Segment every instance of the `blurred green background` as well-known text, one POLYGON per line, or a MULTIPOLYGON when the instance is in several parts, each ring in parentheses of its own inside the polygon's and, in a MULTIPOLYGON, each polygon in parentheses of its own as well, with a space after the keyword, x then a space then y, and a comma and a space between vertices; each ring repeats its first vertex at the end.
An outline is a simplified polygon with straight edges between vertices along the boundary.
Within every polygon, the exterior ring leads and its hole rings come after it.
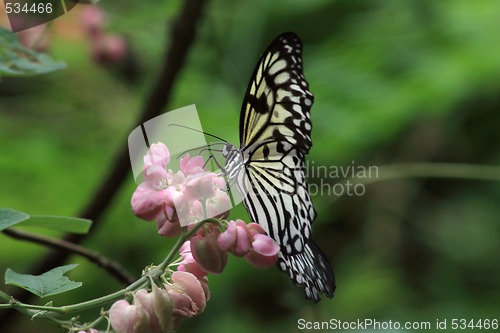
MULTIPOLYGON (((312 112, 314 145, 307 159, 316 166, 380 166, 404 163, 454 163, 500 165, 500 1, 350 1, 312 0, 242 1, 214 0, 208 2, 195 44, 175 89, 169 110, 196 103, 205 131, 237 143, 239 111, 246 86, 259 55, 274 37, 284 31, 295 31, 304 42, 304 71, 316 100, 312 112)), ((364 196, 337 196, 325 192, 312 198, 319 214, 313 228, 314 238, 330 259, 336 273, 337 286, 336 297, 313 304, 305 301, 301 291, 276 269, 256 270, 238 258, 231 258, 224 274, 209 277, 212 296, 203 315, 185 321, 180 332, 296 332, 299 319, 327 321, 333 318, 345 321, 369 318, 385 321, 428 321, 434 324, 437 319, 500 319, 500 239, 499 182, 476 180, 472 179, 430 178, 402 178, 367 185, 364 196)), ((76 215, 94 194, 119 149, 126 144, 127 137, 158 74, 165 43, 169 42, 167 33, 183 1, 123 1, 103 1, 100 5, 109 17, 108 33, 124 34, 130 43, 138 71, 134 80, 96 64, 90 56, 90 44, 80 24, 83 5, 57 20, 47 31, 49 55, 67 63, 67 69, 49 75, 30 78, 3 78, 0 82, 0 205, 34 214, 76 215)), ((157 235, 155 225, 141 221, 131 214, 130 199, 136 185, 131 173, 97 230, 83 244, 120 262, 137 277, 147 264, 160 262, 173 242, 157 235)), ((80 258, 72 257, 70 261, 81 265, 68 276, 84 283, 84 287, 52 299, 57 306, 107 294, 122 287, 112 277, 80 258)), ((48 250, 40 246, 14 240, 0 233, 0 272, 8 267, 23 273, 48 250)), ((57 332, 51 323, 24 318, 9 327, 7 333, 57 332)), ((340 179, 310 178, 311 184, 333 184, 340 179)), ((232 211, 230 218, 248 218, 241 207, 232 211)), ((0 279, 1 290, 13 291, 0 279)))

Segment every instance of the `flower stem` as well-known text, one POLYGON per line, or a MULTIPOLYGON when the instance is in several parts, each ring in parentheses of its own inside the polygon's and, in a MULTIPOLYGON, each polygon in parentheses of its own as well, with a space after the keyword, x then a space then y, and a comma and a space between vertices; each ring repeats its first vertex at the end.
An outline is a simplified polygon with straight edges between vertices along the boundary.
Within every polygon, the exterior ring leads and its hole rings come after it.
POLYGON ((213 218, 209 218, 196 224, 191 230, 182 232, 173 248, 166 258, 165 258, 163 262, 158 265, 158 269, 159 269, 163 272, 173 260, 174 257, 178 252, 181 246, 200 228, 207 222, 213 223, 220 224, 219 220, 213 218))
POLYGON ((47 318, 51 318, 55 314, 68 314, 85 310, 101 306, 125 297, 129 292, 143 288, 149 285, 151 280, 156 278, 163 274, 165 270, 178 253, 181 246, 200 228, 207 222, 220 224, 219 220, 211 218, 198 223, 189 231, 185 230, 179 237, 177 241, 164 260, 155 268, 150 270, 140 278, 131 284, 126 288, 98 298, 83 302, 70 305, 56 307, 52 306, 46 306, 27 304, 14 300, 8 295, 0 290, 0 301, 6 304, 0 304, 0 309, 5 308, 15 308, 25 313, 29 313, 33 315, 38 311, 47 311, 47 313, 41 313, 38 317, 47 318))

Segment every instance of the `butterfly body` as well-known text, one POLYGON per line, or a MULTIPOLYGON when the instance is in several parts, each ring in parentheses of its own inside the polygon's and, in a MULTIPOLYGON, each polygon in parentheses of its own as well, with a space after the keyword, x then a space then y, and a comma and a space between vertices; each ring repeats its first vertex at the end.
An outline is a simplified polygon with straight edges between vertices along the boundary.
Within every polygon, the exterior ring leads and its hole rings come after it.
POLYGON ((225 173, 231 183, 236 183, 244 204, 252 220, 260 224, 269 236, 277 242, 281 250, 278 256, 278 267, 289 276, 298 285, 304 288, 307 298, 316 302, 320 300, 321 292, 332 298, 335 287, 333 272, 324 254, 311 239, 311 225, 316 215, 308 189, 304 171, 305 165, 305 157, 312 145, 310 111, 314 98, 303 75, 302 62, 302 45, 300 39, 293 33, 284 33, 277 37, 263 54, 255 69, 244 100, 240 117, 240 148, 227 144, 223 150, 223 155, 226 159, 225 173))

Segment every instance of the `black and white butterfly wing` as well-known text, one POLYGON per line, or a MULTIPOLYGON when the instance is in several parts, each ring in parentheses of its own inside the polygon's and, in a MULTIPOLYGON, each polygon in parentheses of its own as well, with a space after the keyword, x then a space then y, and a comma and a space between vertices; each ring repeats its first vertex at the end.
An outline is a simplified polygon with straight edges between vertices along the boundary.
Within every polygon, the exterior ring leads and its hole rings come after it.
POLYGON ((245 174, 241 182, 244 186, 240 191, 243 195, 243 202, 251 218, 262 226, 268 235, 280 245, 281 251, 287 254, 294 254, 303 252, 305 246, 311 234, 311 224, 316 214, 310 198, 304 173, 304 162, 303 153, 286 141, 272 141, 258 146, 255 150, 251 151, 245 169, 245 174))
POLYGON ((243 102, 240 118, 240 148, 247 154, 247 179, 250 183, 246 193, 248 197, 245 203, 252 218, 259 222, 270 236, 274 238, 287 254, 299 253, 303 251, 305 244, 311 233, 311 223, 315 217, 315 212, 307 190, 304 172, 304 156, 312 146, 310 110, 314 98, 303 75, 302 56, 302 43, 294 33, 284 33, 277 37, 263 54, 255 69, 243 102))
POLYGON ((254 72, 243 102, 240 118, 240 139, 241 149, 269 141, 283 140, 288 142, 305 154, 307 154, 312 145, 311 136, 312 126, 310 116, 310 111, 314 97, 308 89, 308 84, 303 75, 302 56, 302 43, 295 33, 284 33, 275 39, 263 54, 254 72))
POLYGON ((304 170, 304 158, 312 146, 310 111, 314 98, 303 75, 302 58, 302 43, 294 33, 284 33, 276 38, 264 53, 259 61, 247 90, 240 115, 240 139, 241 149, 228 154, 226 169, 232 175, 238 174, 237 185, 243 197, 243 202, 252 220, 260 224, 267 233, 271 237, 280 245, 278 267, 290 276, 294 283, 304 288, 307 297, 314 301, 319 301, 321 292, 331 297, 335 288, 332 269, 323 253, 311 240, 311 225, 316 215, 308 190, 304 170))

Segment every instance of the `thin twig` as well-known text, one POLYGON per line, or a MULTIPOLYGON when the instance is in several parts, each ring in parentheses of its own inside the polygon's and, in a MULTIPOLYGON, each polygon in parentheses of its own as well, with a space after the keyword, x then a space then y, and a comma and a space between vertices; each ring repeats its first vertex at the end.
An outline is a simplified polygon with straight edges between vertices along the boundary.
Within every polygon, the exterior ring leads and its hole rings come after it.
POLYGON ((13 238, 27 241, 47 246, 56 250, 79 255, 97 264, 123 284, 130 284, 136 280, 136 278, 126 271, 119 263, 86 248, 80 245, 59 239, 54 239, 49 237, 22 231, 12 228, 10 228, 3 231, 3 233, 13 238))
MULTIPOLYGON (((365 167, 368 171, 363 172, 359 178, 356 174, 352 177, 344 179, 338 182, 340 184, 345 184, 349 182, 354 185, 359 184, 367 185, 378 182, 400 179, 417 178, 428 178, 459 179, 475 181, 500 181, 500 166, 494 165, 465 164, 457 163, 425 163, 415 163, 395 164, 379 166, 375 166, 365 167), (369 170, 374 167, 375 171, 369 170)), ((354 173, 358 172, 353 169, 354 173)))
MULTIPOLYGON (((160 75, 144 105, 143 111, 131 130, 148 120, 160 114, 169 101, 176 81, 186 61, 189 50, 195 39, 197 26, 202 17, 203 9, 207 0, 186 0, 182 2, 183 6, 174 25, 167 24, 167 31, 171 31, 170 43, 167 47, 160 75)), ((91 199, 79 216, 93 221, 92 232, 100 225, 100 219, 111 203, 126 178, 130 173, 128 147, 126 143, 116 157, 112 159, 113 163, 108 174, 100 184, 102 184, 95 194, 91 195, 91 199)), ((54 251, 37 260, 35 265, 30 270, 31 274, 38 275, 54 267, 60 266, 66 261, 70 254, 65 251, 54 251)), ((4 311, 0 316, 0 332, 3 332, 5 328, 14 317, 10 311, 4 311)), ((84 239, 85 235, 70 234, 65 236, 64 240, 77 244, 84 239)), ((31 295, 27 292, 21 291, 13 297, 26 303, 31 295)))

